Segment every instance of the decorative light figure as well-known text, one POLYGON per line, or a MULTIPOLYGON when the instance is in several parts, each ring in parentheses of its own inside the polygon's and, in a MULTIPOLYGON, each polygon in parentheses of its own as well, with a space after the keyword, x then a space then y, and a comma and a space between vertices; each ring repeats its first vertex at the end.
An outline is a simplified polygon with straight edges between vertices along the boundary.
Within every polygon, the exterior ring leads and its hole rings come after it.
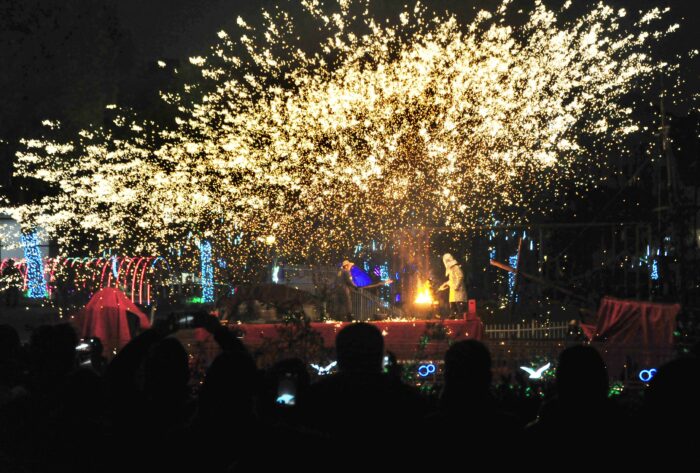
POLYGON ((551 367, 551 363, 548 363, 543 366, 539 368, 535 369, 529 368, 531 367, 522 366, 519 368, 525 371, 529 374, 529 379, 541 379, 543 374, 551 367))
POLYGON ((36 232, 35 232, 20 235, 20 240, 24 250, 24 254, 27 266, 27 275, 28 297, 36 299, 48 297, 44 275, 44 267, 41 253, 38 246, 38 240, 36 232))
POLYGON ((338 361, 334 361, 325 366, 321 366, 316 364, 311 364, 310 366, 317 371, 318 375, 322 375, 321 376, 325 375, 330 374, 332 370, 336 367, 338 361))
POLYGON ((645 369, 640 371, 639 374, 639 378, 642 382, 647 383, 651 381, 654 377, 656 374, 657 370, 656 368, 653 368, 649 369, 645 369))
POLYGON ((434 364, 430 363, 425 365, 420 365, 418 369, 418 375, 421 377, 427 377, 432 374, 436 373, 436 368, 434 364))
POLYGON ((654 258, 652 261, 650 277, 651 280, 655 281, 659 279, 658 262, 658 260, 654 258))

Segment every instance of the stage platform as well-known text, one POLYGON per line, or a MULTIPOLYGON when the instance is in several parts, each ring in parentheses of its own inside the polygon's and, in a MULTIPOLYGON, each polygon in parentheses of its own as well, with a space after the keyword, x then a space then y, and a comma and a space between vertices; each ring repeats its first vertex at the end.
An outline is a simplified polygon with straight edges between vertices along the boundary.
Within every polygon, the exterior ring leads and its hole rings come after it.
MULTIPOLYGON (((400 359, 413 359, 418 355, 428 357, 443 356, 445 351, 452 342, 471 338, 481 340, 484 333, 483 322, 477 317, 466 320, 425 320, 403 321, 382 321, 368 322, 378 328, 384 336, 385 350, 393 353, 400 359)), ((282 324, 262 324, 249 323, 230 326, 239 330, 241 334, 241 339, 249 349, 254 350, 261 348, 271 340, 284 336, 284 331, 289 330, 290 326, 282 324)), ((334 348, 335 338, 338 332, 351 322, 322 322, 309 324, 312 330, 319 333, 326 348, 334 348)))

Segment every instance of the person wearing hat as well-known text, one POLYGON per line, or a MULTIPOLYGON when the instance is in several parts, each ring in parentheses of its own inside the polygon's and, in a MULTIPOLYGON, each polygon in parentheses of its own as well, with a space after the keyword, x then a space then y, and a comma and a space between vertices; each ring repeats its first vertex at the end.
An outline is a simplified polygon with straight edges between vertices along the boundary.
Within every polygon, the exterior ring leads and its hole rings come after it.
POLYGON ((352 308, 352 289, 358 289, 352 278, 351 269, 355 264, 348 260, 344 260, 338 273, 338 281, 339 301, 338 308, 340 317, 348 321, 354 320, 352 308))
POLYGON ((450 279, 441 285, 438 291, 442 291, 449 288, 449 299, 451 315, 456 318, 463 316, 466 312, 468 298, 464 279, 464 275, 460 265, 451 254, 447 253, 443 255, 443 260, 446 270, 446 275, 450 279))

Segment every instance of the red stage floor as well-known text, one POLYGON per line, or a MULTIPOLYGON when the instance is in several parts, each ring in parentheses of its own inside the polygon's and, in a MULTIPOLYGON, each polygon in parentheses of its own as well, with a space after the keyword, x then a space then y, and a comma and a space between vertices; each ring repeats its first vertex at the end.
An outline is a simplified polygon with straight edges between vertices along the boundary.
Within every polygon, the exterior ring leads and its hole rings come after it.
MULTIPOLYGON (((474 318, 467 320, 426 321, 422 320, 410 321, 389 321, 369 322, 383 332, 385 343, 385 350, 390 351, 401 359, 413 358, 418 354, 429 357, 442 356, 451 342, 470 338, 480 340, 483 336, 483 325, 480 319, 474 318)), ((279 330, 286 326, 278 324, 241 324, 237 326, 243 334, 242 340, 250 350, 258 348, 267 340, 279 337, 279 330)), ((321 334, 326 347, 332 348, 337 334, 348 322, 334 322, 332 323, 312 323, 311 328, 321 334)))

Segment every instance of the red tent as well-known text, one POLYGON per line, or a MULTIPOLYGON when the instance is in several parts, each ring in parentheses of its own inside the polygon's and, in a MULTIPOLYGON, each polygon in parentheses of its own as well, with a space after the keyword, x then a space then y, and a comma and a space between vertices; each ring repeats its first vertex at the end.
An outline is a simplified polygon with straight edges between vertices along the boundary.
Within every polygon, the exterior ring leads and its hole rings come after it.
POLYGON ((150 328, 150 322, 146 315, 120 290, 109 287, 97 291, 88 303, 75 317, 80 336, 84 338, 97 337, 102 341, 107 357, 116 349, 120 349, 130 341, 132 335, 130 331, 127 313, 132 314, 139 320, 141 330, 150 328))
POLYGON ((646 369, 658 366, 673 356, 673 333, 676 327, 676 318, 681 308, 679 304, 667 304, 630 300, 623 300, 605 296, 601 302, 594 324, 581 324, 582 329, 591 342, 599 348, 607 364, 611 375, 616 376, 624 369, 646 369))
POLYGON ((598 310, 595 324, 582 324, 582 328, 589 339, 594 342, 598 341, 621 345, 630 345, 644 347, 673 347, 673 335, 676 325, 676 317, 680 310, 680 304, 667 304, 630 300, 622 300, 609 297, 604 297, 598 310))

